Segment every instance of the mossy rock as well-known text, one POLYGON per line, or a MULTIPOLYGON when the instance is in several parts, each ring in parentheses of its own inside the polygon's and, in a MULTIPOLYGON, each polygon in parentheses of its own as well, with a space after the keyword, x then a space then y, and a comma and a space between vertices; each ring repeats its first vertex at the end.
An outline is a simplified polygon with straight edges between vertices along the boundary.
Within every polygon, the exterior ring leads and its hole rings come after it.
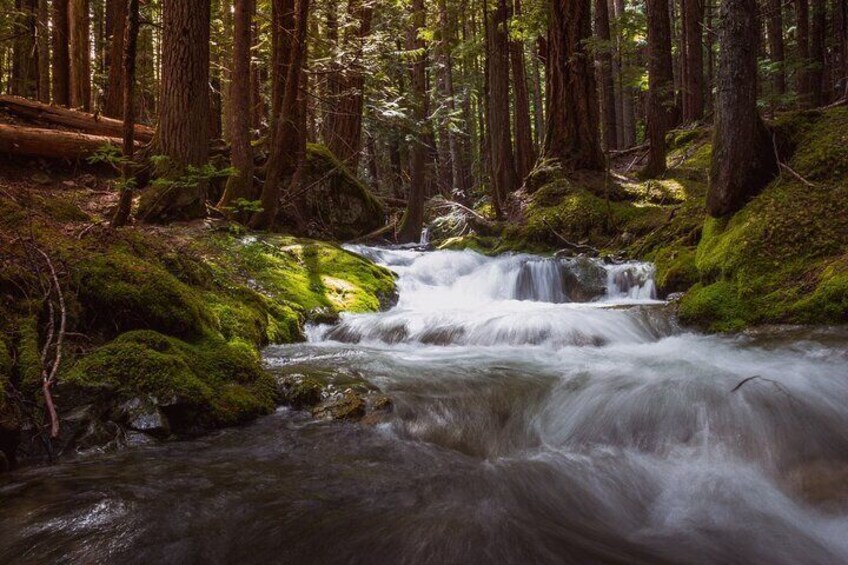
MULTIPOLYGON (((317 144, 307 144, 306 173, 303 180, 304 198, 300 211, 303 215, 302 219, 310 225, 307 235, 323 235, 339 241, 346 241, 369 233, 383 226, 385 221, 385 209, 382 203, 357 176, 346 167, 327 147, 317 144)), ((298 225, 294 218, 286 218, 285 225, 298 225)))
POLYGON ((209 339, 193 344, 152 331, 130 331, 79 360, 64 379, 66 385, 121 402, 140 397, 151 397, 173 414, 178 406, 182 416, 176 419, 187 428, 234 424, 271 411, 275 402, 276 386, 273 379, 263 371, 256 350, 247 343, 209 339))
POLYGON ((115 251, 83 261, 79 266, 76 275, 80 301, 83 307, 87 325, 97 327, 114 334, 137 329, 154 329, 166 334, 189 339, 199 338, 209 333, 212 322, 198 292, 180 281, 160 265, 120 251, 115 251))

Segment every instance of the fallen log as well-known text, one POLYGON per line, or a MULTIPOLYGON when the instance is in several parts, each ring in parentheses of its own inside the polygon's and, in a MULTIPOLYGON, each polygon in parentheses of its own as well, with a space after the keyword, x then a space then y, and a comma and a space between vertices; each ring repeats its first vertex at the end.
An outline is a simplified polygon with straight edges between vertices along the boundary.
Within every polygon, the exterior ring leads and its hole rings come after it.
MULTIPOLYGON (((61 126, 77 130, 87 134, 114 137, 122 137, 123 121, 100 116, 80 111, 50 105, 16 96, 0 95, 0 111, 38 123, 61 126)), ((154 129, 148 126, 137 124, 135 128, 135 139, 144 142, 149 142, 155 133, 154 129)))
POLYGON ((50 129, 7 125, 0 123, 0 153, 35 157, 77 159, 83 158, 93 155, 105 145, 110 144, 120 148, 121 144, 121 139, 113 137, 94 135, 50 129))

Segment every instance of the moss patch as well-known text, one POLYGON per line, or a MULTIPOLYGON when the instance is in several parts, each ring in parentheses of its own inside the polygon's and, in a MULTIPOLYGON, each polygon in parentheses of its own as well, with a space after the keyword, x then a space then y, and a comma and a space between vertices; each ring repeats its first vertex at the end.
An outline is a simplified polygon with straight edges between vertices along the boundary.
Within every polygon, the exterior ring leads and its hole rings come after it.
POLYGON ((67 384, 101 394, 116 395, 121 401, 142 396, 152 396, 162 406, 184 405, 196 411, 196 420, 188 424, 221 425, 236 423, 273 410, 276 386, 274 380, 262 370, 258 354, 248 344, 211 339, 192 344, 152 331, 146 330, 125 333, 109 344, 94 351, 80 360, 64 379, 67 384))

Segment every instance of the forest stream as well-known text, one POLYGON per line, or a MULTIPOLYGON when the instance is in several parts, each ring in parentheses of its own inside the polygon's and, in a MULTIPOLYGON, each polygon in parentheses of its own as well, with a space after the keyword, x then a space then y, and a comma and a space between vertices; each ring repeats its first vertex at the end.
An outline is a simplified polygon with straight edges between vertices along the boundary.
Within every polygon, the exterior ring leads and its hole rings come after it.
POLYGON ((0 563, 383 563, 438 564, 505 563, 848 563, 848 332, 840 328, 768 328, 739 335, 705 335, 677 326, 668 304, 656 299, 652 265, 641 263, 605 264, 597 260, 508 255, 492 258, 471 252, 356 247, 356 251, 398 273, 399 302, 389 312, 344 315, 338 324, 308 327, 308 343, 267 347, 265 363, 276 376, 322 373, 344 386, 346 379, 365 379, 391 397, 393 411, 375 426, 318 420, 288 407, 245 427, 223 430, 201 438, 82 457, 52 466, 24 468, 0 478, 0 563))

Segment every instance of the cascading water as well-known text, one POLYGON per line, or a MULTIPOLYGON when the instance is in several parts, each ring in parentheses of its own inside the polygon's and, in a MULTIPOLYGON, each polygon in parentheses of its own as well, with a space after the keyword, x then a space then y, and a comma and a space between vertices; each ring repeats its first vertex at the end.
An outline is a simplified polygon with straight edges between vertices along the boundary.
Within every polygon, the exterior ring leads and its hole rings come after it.
POLYGON ((706 336, 680 329, 655 295, 652 266, 640 263, 609 265, 586 259, 547 259, 523 254, 490 258, 471 252, 425 252, 354 247, 398 273, 399 303, 386 313, 345 315, 337 325, 310 327, 308 344, 269 347, 265 358, 270 369, 280 375, 319 375, 342 382, 364 377, 392 397, 395 411, 376 427, 315 421, 302 413, 286 409, 247 428, 228 430, 211 437, 30 471, 0 483, 0 561, 156 562, 418 563, 847 563, 848 557, 848 333, 843 329, 782 329, 737 336, 706 336))

